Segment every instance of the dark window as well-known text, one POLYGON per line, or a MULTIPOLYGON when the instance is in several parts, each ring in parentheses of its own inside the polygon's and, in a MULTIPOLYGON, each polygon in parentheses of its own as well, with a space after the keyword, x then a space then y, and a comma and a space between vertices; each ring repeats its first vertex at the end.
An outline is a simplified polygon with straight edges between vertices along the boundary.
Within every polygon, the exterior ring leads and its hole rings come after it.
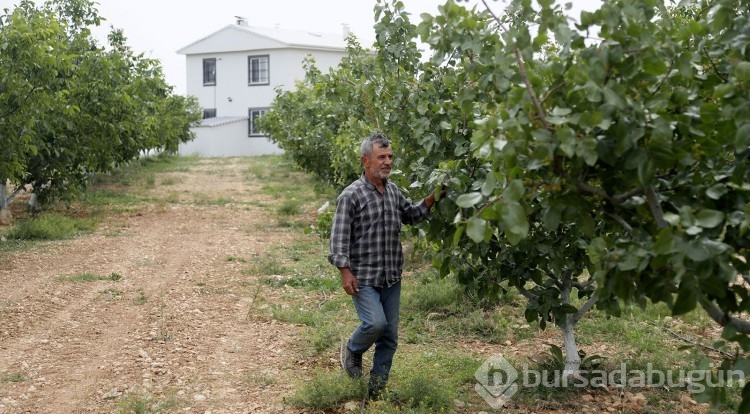
POLYGON ((262 115, 266 113, 267 108, 250 108, 249 111, 249 136, 263 136, 262 132, 257 128, 256 123, 257 119, 259 119, 262 115))
POLYGON ((203 119, 212 118, 216 117, 216 108, 204 108, 203 111, 203 119))
POLYGON ((216 58, 207 58, 203 60, 203 82, 204 86, 216 85, 216 58))
POLYGON ((263 56, 248 56, 248 85, 264 85, 269 84, 269 58, 268 54, 263 56))

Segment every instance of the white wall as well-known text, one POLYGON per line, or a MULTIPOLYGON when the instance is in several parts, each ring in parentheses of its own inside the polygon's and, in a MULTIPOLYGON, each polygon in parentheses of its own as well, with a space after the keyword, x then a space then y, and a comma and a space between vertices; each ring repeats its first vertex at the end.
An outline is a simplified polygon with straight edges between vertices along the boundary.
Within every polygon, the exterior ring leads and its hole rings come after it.
MULTIPOLYGON (((214 54, 188 55, 186 59, 187 73, 187 93, 197 97, 202 108, 217 108, 217 116, 248 116, 248 109, 269 107, 276 95, 275 88, 279 87, 284 90, 293 90, 296 81, 304 79, 303 60, 310 51, 298 49, 273 49, 265 50, 220 53, 214 54), (252 55, 269 55, 270 77, 270 85, 247 85, 247 58, 252 55), (216 58, 216 86, 203 86, 203 58, 216 58)), ((315 51, 314 56, 318 67, 326 74, 331 67, 336 67, 345 54, 338 52, 329 52, 315 51)))
POLYGON ((281 149, 264 137, 247 137, 248 126, 247 119, 243 120, 210 127, 205 126, 193 128, 196 137, 193 141, 181 144, 178 150, 179 155, 198 155, 204 157, 249 156, 284 153, 281 149))

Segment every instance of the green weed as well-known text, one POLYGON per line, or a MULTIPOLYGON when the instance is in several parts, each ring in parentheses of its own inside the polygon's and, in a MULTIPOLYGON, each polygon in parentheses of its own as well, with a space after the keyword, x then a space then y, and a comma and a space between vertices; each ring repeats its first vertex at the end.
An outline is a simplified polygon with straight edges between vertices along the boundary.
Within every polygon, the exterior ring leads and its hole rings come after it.
POLYGON ((104 281, 118 281, 122 279, 122 276, 119 274, 114 272, 108 275, 99 275, 87 272, 73 275, 68 275, 60 276, 59 280, 68 282, 79 283, 85 282, 104 281))
POLYGON ((50 214, 45 214, 35 218, 28 218, 17 220, 5 236, 7 239, 20 240, 56 240, 73 238, 83 233, 92 231, 96 227, 97 220, 92 218, 74 218, 55 213, 50 214))

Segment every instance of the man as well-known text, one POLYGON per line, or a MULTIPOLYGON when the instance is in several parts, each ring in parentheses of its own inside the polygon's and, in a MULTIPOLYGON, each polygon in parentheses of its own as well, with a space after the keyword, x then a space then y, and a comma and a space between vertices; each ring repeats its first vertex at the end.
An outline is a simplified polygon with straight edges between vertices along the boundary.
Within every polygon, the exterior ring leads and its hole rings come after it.
POLYGON ((400 240, 401 224, 411 225, 430 218, 430 210, 435 202, 434 192, 417 204, 413 204, 404 197, 396 185, 388 180, 392 168, 393 154, 389 140, 380 134, 373 134, 361 143, 361 160, 364 170, 360 178, 351 184, 339 195, 331 233, 329 262, 340 270, 343 289, 352 296, 355 308, 361 323, 341 348, 341 365, 351 378, 362 377, 362 354, 375 344, 372 368, 370 372, 368 398, 374 399, 379 397, 387 382, 397 345, 403 255, 400 240))

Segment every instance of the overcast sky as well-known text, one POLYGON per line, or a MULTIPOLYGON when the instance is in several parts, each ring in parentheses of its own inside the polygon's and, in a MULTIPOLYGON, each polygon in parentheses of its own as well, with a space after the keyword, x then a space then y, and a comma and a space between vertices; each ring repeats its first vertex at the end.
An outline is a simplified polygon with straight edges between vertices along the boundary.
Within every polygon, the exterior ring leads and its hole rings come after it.
MULTIPOLYGON (((364 46, 369 46, 374 38, 374 0, 202 0, 98 0, 99 15, 107 20, 96 36, 104 42, 110 26, 123 29, 129 45, 137 52, 161 61, 167 82, 173 85, 176 93, 185 93, 185 57, 175 52, 181 48, 236 21, 235 16, 246 17, 250 26, 273 27, 296 30, 305 30, 337 34, 343 32, 342 24, 348 24, 364 46)), ((444 4, 446 0, 402 0, 407 11, 413 15, 409 19, 415 24, 421 22, 419 15, 423 13, 437 14, 438 5, 444 4)), ((581 9, 594 10, 601 4, 601 0, 566 0, 575 4, 571 16, 578 17, 581 9)), ((463 6, 485 8, 480 0, 460 1, 463 6)), ((0 9, 12 8, 19 0, 0 0, 0 9)), ((504 1, 487 1, 493 10, 501 11, 504 1)), ((36 4, 42 4, 43 0, 36 0, 36 4)))

